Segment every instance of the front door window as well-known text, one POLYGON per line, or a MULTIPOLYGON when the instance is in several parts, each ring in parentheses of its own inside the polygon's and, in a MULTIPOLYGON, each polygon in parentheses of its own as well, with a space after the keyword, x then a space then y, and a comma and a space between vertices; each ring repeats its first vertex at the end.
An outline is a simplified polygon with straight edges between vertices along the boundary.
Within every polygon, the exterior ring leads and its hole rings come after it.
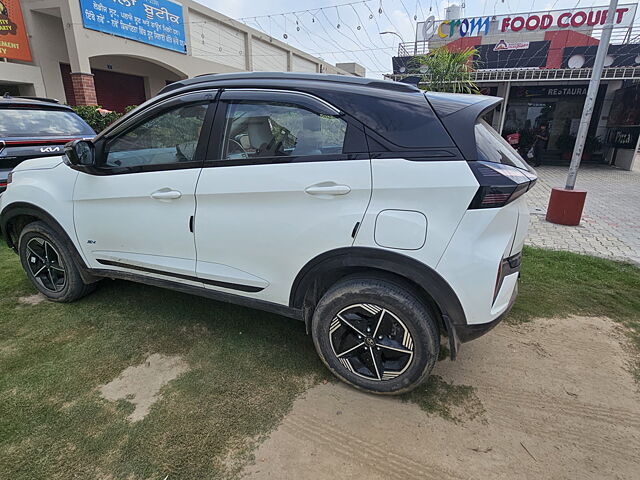
POLYGON ((199 138, 204 121, 207 105, 203 103, 178 107, 164 112, 140 124, 123 134, 109 141, 105 160, 103 166, 112 168, 152 166, 160 167, 194 161, 199 138))

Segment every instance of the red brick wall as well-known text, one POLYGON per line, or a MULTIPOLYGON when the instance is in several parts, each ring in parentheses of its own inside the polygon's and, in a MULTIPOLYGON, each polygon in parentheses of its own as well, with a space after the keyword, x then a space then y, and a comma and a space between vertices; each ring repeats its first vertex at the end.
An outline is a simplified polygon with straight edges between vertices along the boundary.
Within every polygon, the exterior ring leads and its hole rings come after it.
POLYGON ((76 72, 72 72, 71 77, 74 97, 76 105, 97 105, 97 98, 93 74, 89 74, 76 72))

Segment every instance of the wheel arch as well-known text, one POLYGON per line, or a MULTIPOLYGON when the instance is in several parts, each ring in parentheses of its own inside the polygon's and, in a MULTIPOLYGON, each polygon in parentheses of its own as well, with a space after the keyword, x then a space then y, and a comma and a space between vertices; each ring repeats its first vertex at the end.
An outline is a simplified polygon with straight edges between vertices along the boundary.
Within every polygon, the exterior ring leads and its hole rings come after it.
POLYGON ((94 283, 97 279, 88 272, 88 267, 68 234, 57 220, 49 213, 40 207, 26 202, 18 202, 7 205, 0 213, 0 230, 8 246, 17 253, 20 231, 27 225, 36 221, 41 221, 45 223, 58 233, 69 248, 73 256, 73 259, 77 266, 85 283, 94 283))
POLYGON ((365 273, 390 278, 396 278, 415 287, 439 317, 440 327, 449 330, 448 322, 466 325, 466 317, 460 301, 450 285, 433 269, 415 259, 393 251, 367 247, 346 247, 324 253, 309 261, 300 271, 294 281, 290 296, 290 307, 302 309, 308 332, 311 315, 318 301, 331 285, 348 275, 365 273))

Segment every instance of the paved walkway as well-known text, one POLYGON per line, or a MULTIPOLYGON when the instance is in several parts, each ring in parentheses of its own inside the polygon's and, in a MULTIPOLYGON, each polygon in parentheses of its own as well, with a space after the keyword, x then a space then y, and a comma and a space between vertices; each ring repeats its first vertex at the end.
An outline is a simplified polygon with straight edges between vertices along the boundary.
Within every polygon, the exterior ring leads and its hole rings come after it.
POLYGON ((546 210, 552 187, 563 187, 565 183, 568 167, 544 166, 536 169, 539 176, 539 181, 527 197, 532 214, 529 235, 526 243, 530 245, 557 250, 563 250, 632 262, 640 264, 640 173, 624 171, 609 167, 582 166, 578 174, 576 188, 588 191, 581 224, 575 227, 563 226, 550 223, 545 220, 546 210))

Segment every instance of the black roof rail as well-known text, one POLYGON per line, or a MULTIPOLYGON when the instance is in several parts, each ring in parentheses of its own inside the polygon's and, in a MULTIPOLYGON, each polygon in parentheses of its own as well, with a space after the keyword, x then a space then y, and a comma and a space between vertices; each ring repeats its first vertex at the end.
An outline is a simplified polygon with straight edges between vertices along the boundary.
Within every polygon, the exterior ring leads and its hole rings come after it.
POLYGON ((326 74, 294 73, 288 72, 240 72, 236 73, 214 74, 204 74, 191 78, 177 81, 166 86, 159 93, 166 93, 183 87, 195 85, 203 83, 212 83, 236 80, 280 80, 284 82, 289 81, 304 81, 331 82, 343 84, 359 85, 367 87, 376 88, 401 92, 413 92, 420 91, 416 86, 391 81, 349 76, 342 75, 326 74))

